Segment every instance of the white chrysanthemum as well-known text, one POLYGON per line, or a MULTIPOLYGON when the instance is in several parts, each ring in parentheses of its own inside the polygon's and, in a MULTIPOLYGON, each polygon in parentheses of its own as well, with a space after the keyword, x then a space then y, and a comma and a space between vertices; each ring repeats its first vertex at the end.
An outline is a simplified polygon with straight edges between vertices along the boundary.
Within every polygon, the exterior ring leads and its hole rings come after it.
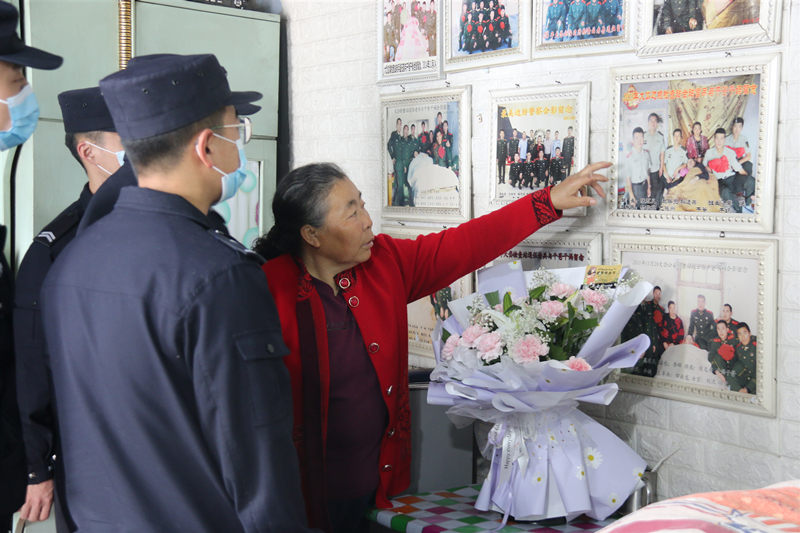
POLYGON ((616 493, 612 493, 608 495, 609 501, 609 505, 613 507, 618 505, 621 503, 619 497, 616 493))
POLYGON ((536 475, 535 473, 534 479, 536 483, 540 483, 544 482, 545 478, 544 477, 541 473, 537 473, 536 475))
POLYGON ((584 451, 584 457, 586 461, 592 468, 597 469, 599 468, 603 461, 602 454, 596 449, 591 447, 587 447, 584 451))
POLYGON ((576 467, 576 476, 578 480, 582 480, 585 479, 586 474, 583 466, 580 466, 576 467))

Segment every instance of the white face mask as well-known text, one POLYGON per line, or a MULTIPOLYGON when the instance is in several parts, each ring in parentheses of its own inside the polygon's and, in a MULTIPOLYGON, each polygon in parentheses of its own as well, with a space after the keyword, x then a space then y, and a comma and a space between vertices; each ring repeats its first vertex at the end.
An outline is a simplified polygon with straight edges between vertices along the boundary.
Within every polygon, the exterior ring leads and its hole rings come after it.
MULTIPOLYGON (((120 167, 123 166, 124 162, 125 150, 117 151, 112 151, 88 141, 84 141, 88 144, 100 150, 105 152, 114 154, 116 157, 120 167)), ((109 171, 101 165, 95 163, 96 166, 105 172, 110 175, 114 173, 109 171)))

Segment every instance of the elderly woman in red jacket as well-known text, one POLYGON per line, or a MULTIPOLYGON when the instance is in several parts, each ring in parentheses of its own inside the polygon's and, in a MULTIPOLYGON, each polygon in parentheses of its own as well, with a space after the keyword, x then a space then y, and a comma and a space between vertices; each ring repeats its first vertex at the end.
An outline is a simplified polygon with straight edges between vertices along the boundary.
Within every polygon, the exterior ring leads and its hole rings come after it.
POLYGON ((310 525, 332 532, 354 533, 364 527, 363 516, 371 506, 388 507, 388 497, 408 488, 410 469, 410 420, 407 375, 407 304, 435 292, 502 254, 541 227, 559 218, 563 209, 596 204, 596 200, 580 193, 589 185, 604 197, 600 183, 607 178, 594 172, 610 164, 596 162, 552 188, 543 189, 498 210, 451 229, 409 240, 372 233, 372 223, 358 189, 338 167, 332 164, 313 164, 296 169, 279 182, 273 202, 275 225, 256 245, 256 250, 268 259, 263 268, 278 309, 284 341, 291 352, 286 358, 293 394, 294 434, 310 525))

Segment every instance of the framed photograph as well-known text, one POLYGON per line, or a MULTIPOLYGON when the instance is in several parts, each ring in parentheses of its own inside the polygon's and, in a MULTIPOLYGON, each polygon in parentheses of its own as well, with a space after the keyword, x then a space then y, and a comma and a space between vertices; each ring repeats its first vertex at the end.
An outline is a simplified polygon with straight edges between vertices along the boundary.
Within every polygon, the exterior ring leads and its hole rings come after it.
POLYGON ((430 0, 379 0, 381 6, 378 10, 379 60, 378 82, 384 83, 408 80, 431 79, 439 78, 441 74, 441 16, 440 9, 442 1, 430 0))
MULTIPOLYGON (((433 368, 436 364, 432 345, 431 335, 438 319, 446 320, 451 314, 447 304, 451 301, 471 294, 474 290, 473 275, 471 273, 450 285, 426 297, 408 304, 408 332, 409 354, 409 367, 427 369, 433 368)), ((418 236, 441 230, 437 229, 384 224, 381 232, 395 238, 406 239, 414 239, 418 236)))
POLYGON ((636 54, 643 56, 662 55, 721 49, 729 50, 736 48, 775 44, 780 41, 780 22, 782 7, 782 0, 643 0, 640 15, 640 47, 636 54))
MULTIPOLYGON (((537 189, 560 182, 574 170, 584 168, 588 159, 588 143, 590 86, 589 82, 572 85, 558 85, 491 92, 492 125, 491 129, 494 139, 488 143, 491 151, 490 160, 490 203, 496 207, 507 204, 537 189)), ((585 207, 567 211, 568 215, 585 215, 585 207)))
POLYGON ((612 71, 612 127, 609 151, 615 165, 609 172, 611 184, 608 202, 608 222, 612 224, 646 227, 772 232, 773 223, 775 155, 779 76, 779 55, 719 59, 713 62, 698 62, 642 68, 620 68, 612 71))
POLYGON ((533 57, 580 55, 628 51, 634 49, 634 33, 632 26, 634 2, 630 0, 533 0, 533 57))
POLYGON ((428 91, 405 93, 382 97, 383 218, 424 221, 461 222, 469 220, 471 201, 471 161, 470 154, 471 136, 470 95, 469 86, 428 91))
POLYGON ((530 55, 530 0, 445 0, 444 37, 445 61, 444 70, 451 71, 529 60, 530 55))
POLYGON ((643 237, 612 234, 610 238, 611 263, 620 263, 633 269, 642 277, 656 286, 634 314, 621 334, 624 341, 645 332, 651 339, 651 345, 633 369, 621 374, 619 382, 624 390, 768 416, 775 416, 775 350, 777 241, 771 240, 709 239, 665 237, 643 237))
POLYGON ((541 268, 549 269, 568 268, 592 264, 598 264, 602 262, 602 234, 596 233, 575 233, 563 231, 545 231, 541 230, 536 232, 515 247, 496 259, 492 264, 501 262, 520 261, 523 270, 535 270, 541 268))

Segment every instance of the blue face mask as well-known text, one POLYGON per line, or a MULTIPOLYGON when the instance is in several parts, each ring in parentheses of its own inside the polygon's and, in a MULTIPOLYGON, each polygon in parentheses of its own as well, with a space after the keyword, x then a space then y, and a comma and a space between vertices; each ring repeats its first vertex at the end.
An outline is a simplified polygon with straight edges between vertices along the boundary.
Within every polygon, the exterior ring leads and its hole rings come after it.
POLYGON ((239 154, 239 167, 230 173, 226 173, 215 166, 211 167, 221 174, 222 188, 222 193, 216 204, 223 202, 233 197, 246 179, 252 172, 246 168, 247 162, 243 143, 241 138, 235 141, 214 133, 215 136, 228 142, 236 144, 239 154))
MULTIPOLYGON (((90 142, 91 141, 84 141, 88 144, 102 151, 109 153, 113 153, 116 157, 120 167, 123 166, 124 162, 125 151, 123 150, 115 152, 102 147, 90 142)), ((110 172, 106 169, 100 165, 95 165, 99 168, 105 172, 110 175, 114 172, 110 172)))
POLYGON ((39 106, 36 98, 30 85, 26 85, 19 93, 5 100, 0 99, 0 101, 8 106, 9 113, 11 120, 11 126, 9 130, 5 131, 0 131, 0 150, 5 150, 21 144, 27 140, 33 133, 36 127, 39 116, 39 106))

